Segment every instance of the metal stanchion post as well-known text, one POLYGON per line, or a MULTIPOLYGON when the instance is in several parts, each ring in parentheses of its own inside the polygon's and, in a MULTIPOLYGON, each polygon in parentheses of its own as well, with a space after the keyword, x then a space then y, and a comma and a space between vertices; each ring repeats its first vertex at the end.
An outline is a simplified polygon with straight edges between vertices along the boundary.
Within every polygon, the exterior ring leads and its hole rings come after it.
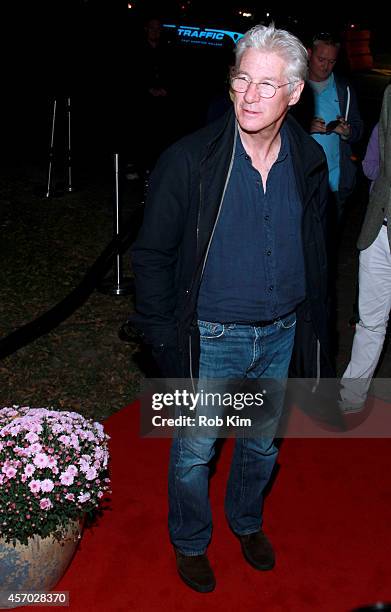
POLYGON ((66 101, 67 123, 67 145, 66 166, 67 164, 66 172, 66 176, 65 191, 70 192, 74 191, 72 184, 72 166, 71 143, 71 98, 67 95, 66 101))
POLYGON ((120 234, 120 216, 119 193, 119 157, 118 153, 114 153, 115 177, 115 195, 114 218, 114 237, 117 241, 117 251, 114 268, 114 280, 106 279, 100 284, 98 288, 102 293, 121 296, 130 294, 133 289, 133 284, 132 279, 123 277, 122 266, 122 257, 120 251, 120 246, 119 242, 120 234))
POLYGON ((55 98, 53 102, 52 124, 51 131, 49 151, 49 162, 48 167, 47 186, 45 196, 47 199, 53 195, 52 178, 54 162, 54 141, 55 129, 56 117, 57 99, 55 98))
POLYGON ((38 196, 48 198, 61 196, 65 193, 70 193, 74 192, 74 187, 72 183, 72 162, 71 139, 71 96, 65 97, 66 120, 65 133, 65 171, 65 182, 60 184, 55 184, 55 172, 56 168, 55 157, 55 140, 57 145, 56 129, 58 126, 58 97, 54 98, 53 105, 49 150, 49 156, 47 182, 44 188, 38 188, 36 191, 38 196))

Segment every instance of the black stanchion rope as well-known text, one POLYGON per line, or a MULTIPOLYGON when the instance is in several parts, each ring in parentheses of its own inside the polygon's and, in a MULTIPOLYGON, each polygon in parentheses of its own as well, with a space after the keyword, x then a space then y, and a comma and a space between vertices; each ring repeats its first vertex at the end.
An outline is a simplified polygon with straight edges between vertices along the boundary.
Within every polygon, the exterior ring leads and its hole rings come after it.
POLYGON ((32 321, 24 325, 12 332, 7 336, 0 340, 0 359, 7 357, 44 334, 48 333, 72 314, 90 295, 97 285, 100 278, 108 271, 109 267, 118 253, 123 253, 130 245, 134 237, 133 232, 129 232, 121 237, 116 237, 111 241, 89 269, 80 283, 61 301, 49 310, 32 321))

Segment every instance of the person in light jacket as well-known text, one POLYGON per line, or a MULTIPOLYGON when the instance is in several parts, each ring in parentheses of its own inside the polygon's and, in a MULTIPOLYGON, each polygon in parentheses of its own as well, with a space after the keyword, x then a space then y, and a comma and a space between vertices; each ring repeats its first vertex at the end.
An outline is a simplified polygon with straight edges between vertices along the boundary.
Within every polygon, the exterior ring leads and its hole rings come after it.
POLYGON ((372 180, 368 206, 357 244, 360 251, 359 262, 359 321, 355 329, 350 361, 341 379, 341 408, 348 413, 363 410, 369 388, 383 348, 391 306, 391 224, 391 85, 388 85, 384 92, 379 123, 373 130, 363 164, 364 173, 372 180))

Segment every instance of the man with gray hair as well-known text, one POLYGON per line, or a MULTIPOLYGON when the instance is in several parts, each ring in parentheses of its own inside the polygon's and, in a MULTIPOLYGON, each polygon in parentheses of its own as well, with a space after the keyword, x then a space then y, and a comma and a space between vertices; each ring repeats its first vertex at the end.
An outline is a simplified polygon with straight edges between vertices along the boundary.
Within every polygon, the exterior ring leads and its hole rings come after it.
MULTIPOLYGON (((326 308, 327 300, 327 272, 324 225, 328 186, 326 161, 322 149, 287 112, 299 99, 307 73, 307 51, 298 39, 289 32, 260 24, 247 32, 237 45, 235 68, 230 78, 231 109, 215 122, 177 142, 162 155, 151 176, 143 224, 131 252, 136 286, 136 312, 131 320, 150 346, 163 377, 213 379, 287 379, 290 364, 295 375, 309 378, 331 374, 326 308)), ((209 465, 215 451, 215 437, 187 437, 179 434, 173 441, 169 469, 169 529, 180 577, 188 586, 202 593, 214 590, 215 578, 206 554, 212 531, 212 518, 208 495, 209 465)), ((237 438, 227 488, 225 506, 228 523, 239 541, 245 560, 256 570, 270 570, 275 562, 273 549, 262 529, 262 499, 278 455, 273 440, 265 436, 237 438)), ((275 397, 273 413, 276 425, 282 410, 284 391, 275 397)))

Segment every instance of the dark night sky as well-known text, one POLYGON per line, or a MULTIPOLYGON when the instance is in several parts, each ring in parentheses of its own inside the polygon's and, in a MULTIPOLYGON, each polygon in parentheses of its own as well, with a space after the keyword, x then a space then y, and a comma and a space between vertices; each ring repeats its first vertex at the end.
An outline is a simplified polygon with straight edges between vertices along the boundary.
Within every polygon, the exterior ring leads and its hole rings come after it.
MULTIPOLYGON (((4 77, 11 87, 18 89, 25 83, 42 88, 50 88, 52 84, 66 81, 68 72, 90 73, 95 71, 95 77, 99 79, 99 74, 113 74, 114 79, 126 66, 130 67, 133 59, 130 55, 129 46, 133 31, 139 24, 138 17, 155 5, 161 10, 163 18, 190 25, 200 25, 244 31, 260 21, 265 12, 258 1, 242 0, 191 0, 191 10, 181 10, 180 5, 185 6, 187 0, 152 1, 148 0, 133 0, 137 9, 127 10, 127 0, 39 0, 35 2, 3 0, 0 10, 2 28, 0 39, 4 77), (247 8, 256 7, 255 21, 234 19, 233 6, 247 8)), ((374 52, 391 50, 389 42, 389 20, 382 18, 381 11, 373 8, 381 3, 371 3, 371 10, 366 6, 365 15, 356 5, 352 7, 328 3, 329 13, 325 15, 325 4, 320 10, 314 5, 313 15, 290 2, 287 11, 281 3, 272 2, 272 6, 278 7, 278 13, 272 14, 278 27, 283 27, 292 31, 307 42, 316 31, 339 31, 350 22, 355 22, 363 27, 372 29, 372 46, 374 52)))
MULTIPOLYGON (((231 0, 192 0, 192 11, 181 11, 178 0, 151 2, 144 0, 133 0, 138 8, 133 11, 127 9, 127 0, 39 0, 28 2, 24 0, 3 0, 0 7, 1 28, 0 49, 2 60, 2 94, 0 102, 4 108, 2 112, 3 144, 11 141, 16 148, 18 139, 27 133, 32 125, 46 119, 48 101, 53 94, 76 91, 86 106, 84 113, 90 120, 92 131, 104 115, 114 114, 126 88, 127 79, 136 58, 131 49, 132 34, 140 24, 140 17, 156 4, 163 18, 178 23, 232 29, 243 32, 255 23, 259 23, 264 12, 259 2, 231 0), (233 20, 233 7, 241 6, 245 9, 257 6, 256 22, 233 20)), ((318 19, 289 2, 289 11, 274 1, 271 5, 278 6, 278 14, 274 15, 277 27, 285 27, 301 37, 306 42, 304 35, 311 37, 315 31, 336 30, 353 21, 372 30, 372 44, 375 51, 391 50, 389 42, 389 22, 380 11, 366 8, 366 15, 359 14, 357 5, 353 10, 328 3, 329 13, 325 17, 325 5, 314 5, 314 15, 322 13, 322 17, 318 19), (294 28, 293 23, 290 17, 298 19, 294 28)), ((195 65, 195 73, 210 62, 198 53, 195 65)), ((186 65, 182 74, 191 73, 191 69, 186 65)), ((192 97, 198 91, 191 87, 192 97)))
POLYGON ((39 61, 42 50, 48 56, 68 47, 71 53, 77 49, 84 53, 88 47, 115 46, 128 33, 133 24, 137 24, 137 18, 157 7, 163 18, 185 22, 189 25, 208 25, 214 27, 225 27, 244 31, 265 18, 266 9, 271 6, 270 12, 278 27, 284 27, 303 37, 308 33, 312 34, 316 31, 339 31, 352 22, 358 23, 362 28, 370 28, 373 32, 374 43, 381 47, 389 47, 389 21, 382 12, 380 2, 367 4, 364 10, 360 9, 357 2, 350 6, 345 3, 328 3, 319 7, 314 3, 312 13, 294 3, 269 2, 263 3, 251 0, 188 0, 137 0, 133 0, 134 10, 127 10, 128 0, 45 0, 27 1, 3 0, 0 9, 2 28, 0 39, 7 59, 11 63, 20 56, 28 63, 36 56, 39 61), (238 18, 234 9, 239 7, 253 10, 255 15, 254 21, 238 18), (181 6, 187 7, 184 11, 181 6))

